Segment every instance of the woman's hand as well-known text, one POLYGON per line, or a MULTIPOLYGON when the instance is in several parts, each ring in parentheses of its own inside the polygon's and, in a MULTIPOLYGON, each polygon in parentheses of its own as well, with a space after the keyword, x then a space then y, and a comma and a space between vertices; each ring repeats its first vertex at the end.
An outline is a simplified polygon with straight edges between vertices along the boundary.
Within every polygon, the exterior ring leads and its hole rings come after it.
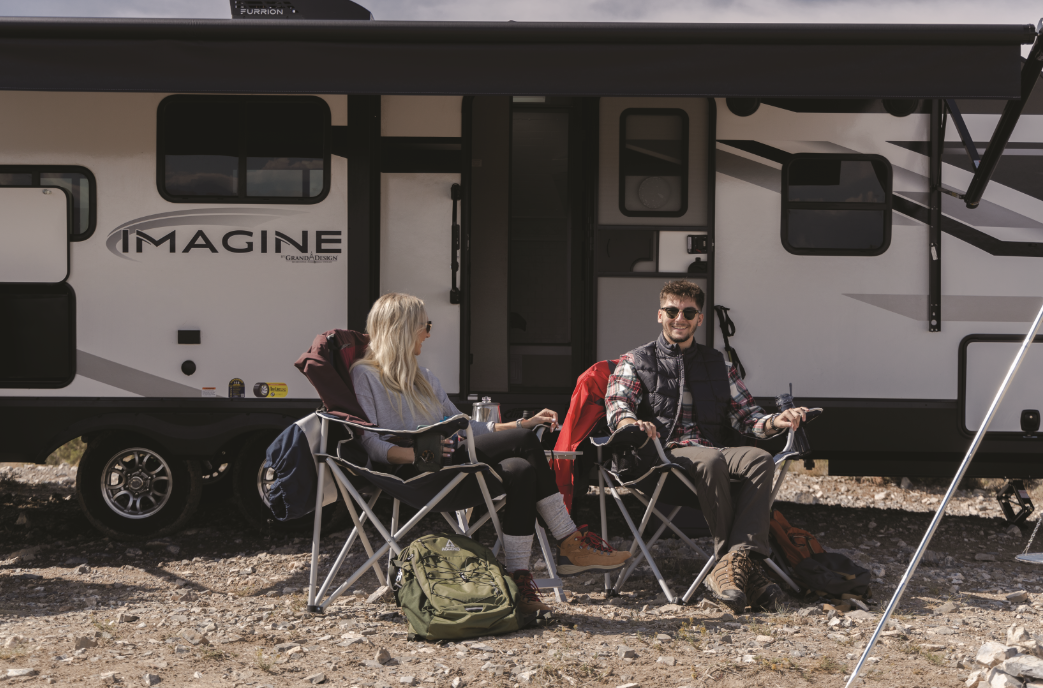
POLYGON ((774 423, 775 428, 782 430, 791 428, 795 430, 800 426, 800 423, 804 421, 808 410, 806 407, 795 407, 787 410, 777 415, 774 419, 774 423))
POLYGON ((544 409, 534 416, 521 421, 521 427, 528 429, 532 429, 540 425, 549 425, 551 432, 556 431, 558 424, 557 413, 549 409, 544 409))
POLYGON ((455 435, 443 439, 442 455, 444 459, 452 456, 457 448, 455 435))

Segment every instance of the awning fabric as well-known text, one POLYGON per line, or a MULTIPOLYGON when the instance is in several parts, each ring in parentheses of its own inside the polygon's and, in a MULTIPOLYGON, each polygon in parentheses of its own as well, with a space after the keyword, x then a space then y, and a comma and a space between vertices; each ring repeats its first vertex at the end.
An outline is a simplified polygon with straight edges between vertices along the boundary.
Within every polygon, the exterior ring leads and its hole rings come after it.
POLYGON ((789 98, 976 98, 1009 99, 1019 97, 1020 47, 1036 37, 1031 25, 864 25, 440 23, 430 22, 258 20, 37 19, 0 18, 0 90, 477 95, 484 94, 603 96, 691 96, 789 98))

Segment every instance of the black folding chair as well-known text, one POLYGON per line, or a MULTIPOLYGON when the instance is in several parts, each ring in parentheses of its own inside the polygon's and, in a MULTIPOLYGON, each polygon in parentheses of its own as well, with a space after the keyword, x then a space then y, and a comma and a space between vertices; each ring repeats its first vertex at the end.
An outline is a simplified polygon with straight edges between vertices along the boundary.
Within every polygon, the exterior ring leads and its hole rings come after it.
MULTIPOLYGON (((348 508, 354 527, 320 588, 318 584, 321 508, 317 509, 313 537, 308 609, 320 614, 370 568, 384 585, 390 585, 390 565, 386 576, 381 570, 379 561, 385 554, 397 556, 408 543, 404 539, 410 530, 430 513, 440 513, 456 533, 471 536, 490 519, 498 538, 492 550, 497 552, 504 538, 497 512, 506 502, 501 478, 491 466, 478 462, 468 417, 464 413, 415 431, 389 430, 343 418, 321 410, 318 415, 322 420, 321 454, 318 470, 318 502, 321 498, 328 468, 348 508), (363 432, 374 432, 411 441, 428 432, 448 437, 461 430, 465 431, 470 463, 448 466, 406 479, 362 467, 350 461, 349 444, 363 432), (327 594, 356 539, 361 542, 369 558, 331 593, 327 594), (339 441, 335 454, 326 453, 329 422, 340 423, 350 434, 352 439, 339 441), (386 527, 372 511, 376 501, 384 492, 394 499, 391 522, 386 527), (367 518, 385 542, 375 549, 370 542, 363 528, 367 518), (375 492, 367 501, 352 484, 352 477, 375 487, 375 492), (403 502, 418 511, 406 524, 399 525, 400 506, 403 502), (469 523, 470 510, 483 504, 487 511, 473 523, 469 523)), ((550 578, 534 580, 539 588, 553 588, 559 601, 564 599, 561 579, 557 576, 554 560, 545 532, 537 523, 537 535, 550 578)))

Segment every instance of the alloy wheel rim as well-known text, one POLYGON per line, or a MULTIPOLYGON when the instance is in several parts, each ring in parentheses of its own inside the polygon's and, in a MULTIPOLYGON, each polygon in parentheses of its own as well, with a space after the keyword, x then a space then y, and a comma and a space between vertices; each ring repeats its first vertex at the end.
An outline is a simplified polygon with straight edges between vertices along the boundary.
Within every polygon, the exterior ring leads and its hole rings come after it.
POLYGON ((101 474, 102 495, 107 506, 121 517, 135 520, 147 518, 160 511, 168 502, 172 493, 173 478, 170 466, 163 458, 153 451, 145 448, 131 448, 119 452, 109 459, 101 474))
POLYGON ((257 488, 259 495, 266 506, 270 508, 271 504, 269 496, 272 483, 274 483, 276 477, 275 470, 262 463, 258 470, 257 479, 257 488))

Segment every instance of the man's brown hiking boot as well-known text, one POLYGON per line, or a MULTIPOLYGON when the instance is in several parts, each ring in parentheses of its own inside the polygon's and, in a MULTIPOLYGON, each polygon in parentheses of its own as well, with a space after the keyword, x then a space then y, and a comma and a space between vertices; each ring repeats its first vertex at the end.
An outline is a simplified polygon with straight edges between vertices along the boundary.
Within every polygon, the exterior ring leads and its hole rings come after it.
POLYGON ((559 576, 571 576, 586 572, 610 572, 621 568, 631 556, 629 552, 615 550, 602 539, 584 525, 560 543, 558 561, 556 569, 559 576))
POLYGON ((723 557, 712 570, 705 580, 708 588, 715 599, 725 605, 736 614, 743 614, 747 605, 747 598, 744 592, 747 586, 747 581, 751 562, 745 552, 741 551, 730 552, 723 557))
POLYGON ((751 565, 745 590, 749 602, 753 611, 778 612, 787 606, 785 595, 778 584, 768 578, 759 562, 751 560, 751 565))
POLYGON ((541 612, 551 612, 552 608, 543 602, 538 588, 535 584, 531 573, 526 570, 517 570, 511 576, 519 588, 520 596, 518 603, 518 608, 523 617, 535 615, 541 612))

